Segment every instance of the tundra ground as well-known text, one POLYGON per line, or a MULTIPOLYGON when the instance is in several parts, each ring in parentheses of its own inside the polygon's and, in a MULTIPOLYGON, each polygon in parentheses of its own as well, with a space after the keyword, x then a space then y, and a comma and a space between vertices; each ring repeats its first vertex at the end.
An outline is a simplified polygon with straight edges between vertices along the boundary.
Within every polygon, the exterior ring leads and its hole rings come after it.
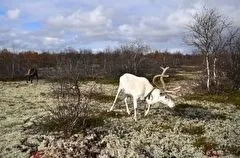
MULTIPOLYGON (((127 116, 122 95, 118 100, 113 113, 106 112, 110 108, 117 90, 117 85, 111 84, 104 84, 92 82, 87 82, 81 85, 81 89, 86 89, 94 84, 97 94, 106 94, 101 98, 94 96, 91 104, 95 105, 94 112, 103 115, 98 118, 102 120, 101 125, 87 129, 84 132, 80 131, 68 138, 64 138, 58 133, 39 134, 29 132, 34 124, 41 116, 46 115, 46 109, 50 106, 54 106, 54 99, 51 94, 51 83, 41 80, 37 83, 29 84, 23 81, 15 82, 0 82, 0 107, 1 111, 0 116, 0 157, 28 157, 33 153, 37 151, 43 152, 46 157, 83 157, 87 155, 91 157, 192 157, 203 157, 218 156, 232 158, 240 156, 240 111, 239 106, 228 103, 219 103, 202 100, 194 100, 178 99, 176 109, 170 109, 166 106, 161 104, 156 104, 151 107, 149 115, 144 118, 144 103, 140 102, 138 110, 138 123, 133 120, 133 111, 132 100, 129 100, 130 107, 132 114, 127 116), (104 99, 104 96, 109 96, 104 99)), ((187 88, 188 83, 176 81, 183 85, 185 94, 191 91, 187 88)))

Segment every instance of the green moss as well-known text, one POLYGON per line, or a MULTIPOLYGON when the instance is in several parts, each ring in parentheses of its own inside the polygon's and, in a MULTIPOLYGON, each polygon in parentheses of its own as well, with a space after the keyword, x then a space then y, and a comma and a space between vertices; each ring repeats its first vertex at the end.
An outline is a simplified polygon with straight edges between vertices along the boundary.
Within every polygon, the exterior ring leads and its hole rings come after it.
POLYGON ((192 72, 201 71, 201 67, 199 66, 197 66, 193 65, 195 66, 185 65, 181 65, 180 70, 187 72, 192 72))
POLYGON ((45 133, 52 132, 56 132, 63 131, 65 135, 65 136, 69 136, 80 131, 80 132, 84 130, 86 128, 92 128, 102 126, 104 125, 104 121, 106 118, 104 117, 91 115, 91 116, 74 118, 72 117, 63 116, 62 118, 58 118, 50 116, 45 117, 41 119, 35 127, 33 127, 36 132, 41 132, 45 133))
POLYGON ((240 146, 236 146, 232 145, 233 146, 227 146, 223 148, 225 151, 231 153, 231 154, 239 157, 240 155, 240 146))
POLYGON ((195 140, 192 144, 193 146, 197 148, 201 148, 206 155, 207 151, 209 151, 213 149, 216 149, 217 148, 217 144, 209 139, 210 138, 204 137, 200 137, 196 139, 195 140))
POLYGON ((115 96, 107 95, 104 94, 99 92, 93 92, 95 93, 85 94, 83 95, 91 99, 93 99, 99 102, 104 103, 113 102, 113 101, 115 98, 115 96))
POLYGON ((160 128, 165 130, 172 129, 173 129, 170 125, 162 124, 161 123, 160 128))
POLYGON ((0 116, 0 120, 6 120, 8 118, 5 116, 0 116))
POLYGON ((48 115, 44 117, 39 119, 36 125, 33 129, 34 131, 39 132, 45 133, 52 132, 56 132, 63 131, 65 135, 65 136, 69 136, 75 133, 84 131, 84 129, 89 128, 93 128, 105 125, 107 122, 109 118, 119 118, 125 116, 127 116, 122 113, 113 112, 109 112, 101 111, 103 112, 89 111, 81 111, 84 109, 82 109, 77 105, 73 105, 69 106, 60 106, 50 110, 51 115, 48 115))
POLYGON ((201 135, 205 133, 205 130, 203 126, 197 126, 189 125, 191 126, 186 126, 182 128, 181 132, 185 134, 196 135, 201 135))
POLYGON ((86 119, 85 122, 84 126, 89 128, 90 127, 94 128, 95 127, 103 126, 104 124, 104 120, 107 119, 103 116, 98 116, 100 115, 96 116, 93 116, 86 119))
POLYGON ((140 131, 144 128, 140 125, 136 126, 134 128, 135 131, 140 131))
MULTIPOLYGON (((170 78, 165 78, 169 81, 167 82, 178 81, 186 80, 187 77, 183 75, 175 75, 173 76, 168 77, 170 78)), ((165 79, 164 78, 164 80, 165 80, 165 79)))
POLYGON ((99 84, 109 84, 118 85, 119 84, 119 80, 118 79, 108 78, 84 78, 86 79, 81 79, 81 81, 80 82, 84 84, 91 81, 94 81, 99 84))
POLYGON ((196 139, 192 144, 193 146, 199 148, 205 145, 206 143, 207 138, 205 137, 200 137, 196 139))
POLYGON ((117 79, 103 78, 105 79, 98 79, 94 80, 97 82, 95 83, 104 84, 109 84, 118 85, 119 84, 119 80, 117 79))
POLYGON ((218 103, 230 103, 236 105, 237 108, 240 109, 240 92, 230 92, 228 93, 215 94, 207 93, 198 93, 185 96, 184 98, 188 100, 197 100, 202 101, 204 100, 213 102, 218 103))
POLYGON ((213 116, 217 119, 222 120, 226 120, 227 118, 227 114, 216 114, 213 116))
POLYGON ((108 118, 118 118, 125 117, 127 114, 117 112, 113 111, 109 112, 105 111, 103 111, 99 113, 98 116, 108 118))
POLYGON ((0 78, 0 81, 7 82, 11 82, 20 81, 24 81, 27 79, 23 76, 15 76, 14 78, 10 77, 0 78))
POLYGON ((1 126, 4 128, 11 128, 11 129, 19 125, 22 125, 22 122, 15 120, 17 121, 9 123, 1 126))
POLYGON ((38 102, 40 103, 47 103, 47 101, 43 100, 41 101, 38 102))
POLYGON ((153 131, 157 131, 157 132, 161 129, 165 131, 172 129, 174 128, 170 126, 171 125, 165 124, 161 123, 163 124, 156 124, 151 127, 152 132, 153 131))
POLYGON ((176 107, 176 109, 180 108, 178 109, 191 108, 201 108, 206 109, 204 107, 195 105, 194 104, 180 103, 182 104, 177 104, 176 107))
POLYGON ((239 111, 240 109, 240 105, 236 105, 236 107, 239 111))
POLYGON ((39 94, 42 96, 46 96, 46 93, 42 92, 39 94))

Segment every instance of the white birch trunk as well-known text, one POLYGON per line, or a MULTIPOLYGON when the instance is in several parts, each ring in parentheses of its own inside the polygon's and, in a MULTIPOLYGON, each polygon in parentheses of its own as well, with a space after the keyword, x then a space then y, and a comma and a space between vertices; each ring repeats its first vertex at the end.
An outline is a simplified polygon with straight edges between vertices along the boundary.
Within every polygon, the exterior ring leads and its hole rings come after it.
POLYGON ((215 56, 213 66, 213 78, 215 85, 217 82, 216 77, 217 79, 216 70, 216 66, 217 58, 215 56))
POLYGON ((207 88, 209 92, 210 90, 210 74, 209 61, 209 57, 207 54, 206 58, 206 62, 207 74, 207 88))

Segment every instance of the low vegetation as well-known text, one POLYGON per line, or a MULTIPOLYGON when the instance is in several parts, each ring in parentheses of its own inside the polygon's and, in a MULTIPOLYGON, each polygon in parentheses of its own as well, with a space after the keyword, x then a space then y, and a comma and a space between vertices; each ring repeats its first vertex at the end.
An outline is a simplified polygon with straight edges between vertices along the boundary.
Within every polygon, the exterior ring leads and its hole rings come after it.
MULTIPOLYGON (((132 154, 136 156, 140 154, 145 155, 152 155, 162 157, 171 155, 173 156, 193 154, 198 154, 207 155, 208 150, 220 150, 226 154, 239 155, 237 143, 231 142, 223 146, 223 143, 209 138, 215 138, 221 140, 237 137, 233 135, 229 135, 229 131, 235 132, 236 128, 225 129, 226 125, 236 126, 238 111, 229 112, 227 106, 220 107, 224 104, 216 104, 213 102, 198 100, 186 99, 177 105, 175 110, 171 110, 163 105, 155 105, 151 107, 150 113, 147 117, 143 117, 144 112, 139 107, 139 121, 136 123, 126 112, 125 106, 120 106, 111 112, 107 112, 111 106, 114 96, 112 96, 112 87, 116 92, 117 87, 109 84, 96 83, 92 82, 84 83, 79 83, 80 97, 80 102, 78 102, 78 92, 75 86, 71 90, 71 95, 61 95, 61 90, 59 93, 60 99, 54 95, 50 95, 51 88, 50 87, 51 83, 41 83, 29 85, 24 82, 14 83, 8 82, 3 84, 9 84, 9 88, 2 90, 3 98, 0 102, 6 103, 6 109, 16 109, 20 104, 8 99, 12 94, 17 95, 12 98, 22 102, 21 106, 28 105, 25 109, 34 108, 34 110, 26 112, 32 116, 23 120, 25 121, 13 121, 1 126, 4 130, 2 132, 8 133, 13 128, 23 126, 23 135, 28 134, 27 137, 31 137, 31 134, 48 136, 56 138, 48 146, 49 150, 60 140, 71 144, 72 139, 79 136, 79 144, 83 139, 85 143, 94 136, 94 144, 87 143, 85 151, 86 156, 90 152, 94 153, 98 155, 102 152, 111 156, 111 151, 116 151, 121 150, 123 154, 116 157, 132 154), (36 112, 37 107, 41 105, 41 109, 49 103, 48 98, 53 97, 58 104, 53 104, 43 113, 36 112), (33 98, 46 98, 35 101, 33 108, 32 104, 33 100, 29 100, 29 95, 33 98), (141 151, 135 150, 139 143, 144 144, 141 151), (191 150, 183 151, 187 149, 182 147, 183 142, 191 150), (94 134, 89 134, 90 131, 94 131, 98 133, 95 139, 94 134), (96 151, 91 148, 95 144, 99 144, 95 146, 100 149, 96 151), (21 93, 22 89, 29 90, 29 93, 21 93), (174 153, 179 150, 184 153, 174 153), (49 91, 41 88, 48 87, 49 91), (212 105, 219 108, 212 109, 212 105), (13 93, 16 89, 19 93, 13 93), (222 139, 226 134, 227 138, 222 139), (14 104, 14 106, 9 106, 9 104, 14 104), (164 151, 160 149, 164 146, 164 151), (35 119, 30 117, 37 116, 35 119), (5 92, 9 90, 9 94, 5 92), (219 130, 221 134, 217 133, 219 130)), ((27 153, 31 147, 28 148, 22 145, 18 148, 4 147, 1 149, 4 156, 9 154, 7 150, 20 150, 21 153, 27 153)), ((17 112, 6 111, 6 115, 1 115, 0 122, 8 122, 9 116, 13 117, 17 112)), ((64 150, 70 153, 70 147, 64 145, 64 150)), ((78 152, 82 150, 81 145, 77 145, 78 152)), ((16 147, 16 142, 8 138, 16 147)), ((121 97, 118 101, 124 104, 121 97)), ((31 145, 36 150, 36 145, 31 145)), ((131 105, 129 110, 133 111, 131 105)), ((62 86, 68 88, 70 86, 62 86)), ((7 136, 2 133, 5 138, 7 136)), ((67 91, 63 90, 64 94, 67 91)))
MULTIPOLYGON (((204 107, 198 105, 185 103, 179 103, 181 104, 177 104, 176 109, 176 110, 188 108, 199 108, 204 109, 204 107)), ((206 108, 205 107, 205 109, 206 109, 206 108)))
POLYGON ((239 110, 240 108, 240 92, 238 91, 234 91, 236 92, 223 92, 218 94, 206 93, 196 93, 184 96, 185 99, 190 100, 206 101, 210 101, 216 103, 227 103, 236 105, 239 110))
POLYGON ((85 97, 95 100, 101 103, 108 103, 113 101, 115 97, 116 96, 109 95, 103 94, 105 93, 97 92, 94 92, 90 93, 83 94, 85 97))
POLYGON ((198 139, 197 137, 193 143, 193 146, 197 148, 201 148, 202 150, 205 154, 206 156, 207 154, 207 152, 212 150, 216 151, 218 146, 215 142, 210 139, 206 137, 198 137, 198 139))
POLYGON ((227 146, 223 147, 223 150, 225 150, 225 152, 230 153, 239 157, 240 155, 240 145, 237 146, 233 145, 231 146, 227 146))
POLYGON ((182 133, 192 135, 201 135, 205 133, 205 131, 204 126, 199 126, 191 125, 187 125, 189 126, 184 126, 181 131, 182 133))
POLYGON ((105 84, 118 85, 119 83, 119 79, 118 79, 104 78, 102 79, 98 79, 94 80, 97 82, 95 83, 101 84, 105 84))
POLYGON ((59 105, 55 107, 52 107, 48 109, 49 114, 45 116, 38 121, 38 125, 36 127, 36 131, 46 133, 60 131, 62 131, 66 137, 73 134, 79 131, 83 130, 84 127, 90 125, 91 121, 85 121, 89 119, 87 114, 83 112, 83 106, 87 106, 86 103, 82 103, 81 105, 77 104, 63 105, 59 105), (89 124, 85 124, 88 123, 90 123, 89 124))

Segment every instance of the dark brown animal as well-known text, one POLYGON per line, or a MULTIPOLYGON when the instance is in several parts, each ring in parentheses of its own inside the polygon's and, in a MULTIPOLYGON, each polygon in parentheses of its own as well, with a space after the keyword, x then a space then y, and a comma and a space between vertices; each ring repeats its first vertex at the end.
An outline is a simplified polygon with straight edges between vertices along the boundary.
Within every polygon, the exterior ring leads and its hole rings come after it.
POLYGON ((30 68, 27 73, 26 75, 27 79, 27 84, 29 80, 30 82, 31 80, 31 84, 33 79, 36 75, 37 81, 38 83, 38 70, 35 68, 30 68))

